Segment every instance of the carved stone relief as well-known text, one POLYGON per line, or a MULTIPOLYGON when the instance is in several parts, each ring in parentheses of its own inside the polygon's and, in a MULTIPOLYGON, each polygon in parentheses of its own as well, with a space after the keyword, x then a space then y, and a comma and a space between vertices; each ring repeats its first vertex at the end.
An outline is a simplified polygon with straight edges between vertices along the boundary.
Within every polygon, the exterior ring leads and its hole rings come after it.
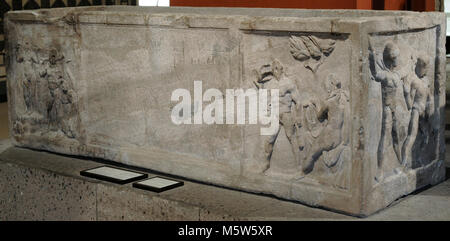
POLYGON ((18 72, 17 81, 19 88, 22 92, 24 107, 23 112, 13 124, 13 131, 18 135, 38 132, 42 135, 64 136, 68 138, 78 138, 78 115, 77 104, 78 98, 73 87, 73 78, 67 64, 72 61, 66 58, 63 53, 55 48, 40 48, 32 44, 30 40, 26 40, 14 46, 16 62, 23 71, 18 72))
MULTIPOLYGON (((367 215, 387 206, 396 199, 426 185, 437 183, 445 179, 444 155, 445 55, 445 15, 440 13, 291 10, 211 9, 119 9, 102 7, 89 9, 54 9, 7 13, 5 20, 8 60, 8 86, 11 134, 15 145, 67 154, 105 159, 217 185, 266 194, 359 215, 367 215), (257 89, 279 89, 279 117, 274 135, 261 135, 261 130, 270 126, 257 122, 205 123, 205 116, 229 119, 253 120, 248 110, 243 116, 237 109, 250 110, 251 93, 261 93, 257 89), (192 118, 190 124, 173 123, 173 109, 184 99, 190 100, 185 105, 192 118), (185 94, 177 102, 172 100, 173 93, 179 89, 185 94), (239 100, 235 90, 251 90, 239 100), (233 92, 238 101, 228 102, 227 92, 233 92)), ((264 112, 273 113, 271 105, 264 112)))
MULTIPOLYGON (((348 120, 350 112, 350 98, 348 88, 348 80, 343 80, 341 75, 333 69, 328 69, 322 73, 321 68, 331 57, 337 60, 338 56, 332 56, 338 42, 344 42, 345 38, 341 37, 306 35, 288 35, 283 39, 284 45, 268 47, 284 52, 277 57, 255 53, 254 59, 258 56, 267 61, 252 69, 253 85, 259 89, 279 89, 279 128, 272 136, 262 137, 264 157, 260 157, 261 162, 252 166, 248 171, 264 173, 264 175, 277 176, 295 181, 300 180, 307 176, 317 181, 329 180, 330 185, 345 181, 341 173, 345 173, 350 157, 348 120), (292 153, 290 166, 273 165, 272 157, 274 152, 281 148, 279 138, 287 138, 292 153), (325 179, 324 174, 328 175, 325 179)), ((273 44, 274 40, 268 38, 267 41, 273 44)), ((346 188, 344 183, 340 188, 346 188)), ((261 62, 259 59, 254 62, 261 62)))
POLYGON ((424 30, 422 34, 416 32, 400 34, 393 38, 389 35, 373 36, 369 39, 370 64, 371 80, 379 84, 381 101, 381 127, 377 153, 377 170, 375 176, 377 182, 383 181, 386 176, 396 174, 425 165, 425 156, 437 154, 431 149, 436 148, 437 125, 432 126, 436 121, 435 113, 434 76, 434 55, 435 41, 429 41, 435 39, 435 29, 424 30), (409 45, 403 43, 411 43, 409 45))

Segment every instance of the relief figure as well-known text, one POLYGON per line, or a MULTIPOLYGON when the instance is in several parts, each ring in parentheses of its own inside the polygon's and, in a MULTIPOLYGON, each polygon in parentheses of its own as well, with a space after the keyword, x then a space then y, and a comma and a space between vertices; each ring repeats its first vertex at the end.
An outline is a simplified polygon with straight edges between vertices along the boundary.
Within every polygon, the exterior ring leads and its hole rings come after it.
POLYGON ((274 60, 271 64, 263 65, 257 74, 258 78, 255 84, 258 88, 271 89, 279 89, 279 119, 280 125, 273 135, 269 136, 265 141, 264 145, 265 161, 262 170, 264 172, 270 168, 270 162, 274 148, 275 143, 282 127, 285 129, 286 136, 290 143, 294 154, 297 157, 301 156, 298 150, 297 140, 295 137, 296 128, 295 127, 295 106, 300 100, 300 95, 297 89, 295 82, 291 79, 287 77, 280 62, 278 60, 274 60))
POLYGON ((406 90, 405 97, 408 108, 411 109, 411 115, 407 138, 402 149, 402 154, 403 158, 402 163, 405 168, 411 168, 412 164, 412 148, 417 136, 419 128, 419 120, 425 118, 425 115, 429 117, 433 114, 434 106, 433 96, 430 91, 428 73, 428 69, 430 61, 429 57, 423 54, 422 54, 417 57, 414 71, 408 77, 410 85, 406 90))
POLYGON ((348 137, 347 129, 344 123, 346 116, 348 116, 349 104, 349 92, 343 89, 341 81, 334 75, 330 74, 327 78, 325 84, 328 95, 326 96, 325 100, 321 101, 316 98, 311 99, 310 101, 303 104, 303 116, 304 130, 299 132, 297 138, 305 140, 305 146, 300 148, 305 152, 301 164, 303 172, 307 173, 312 171, 315 162, 322 156, 326 166, 330 168, 336 165, 339 159, 340 153, 345 149, 348 142, 348 137))
POLYGON ((26 41, 22 44, 18 44, 15 49, 16 53, 16 62, 22 66, 23 74, 19 81, 21 85, 25 107, 25 115, 17 120, 14 124, 17 133, 23 133, 24 129, 31 130, 37 125, 44 125, 48 131, 56 132, 60 131, 67 137, 72 138, 76 138, 77 120, 77 108, 75 103, 77 98, 72 85, 73 79, 67 64, 71 61, 63 56, 61 52, 54 49, 39 48, 30 44, 30 41, 26 41))
POLYGON ((383 177, 383 170, 384 154, 385 150, 388 145, 387 140, 392 140, 392 144, 397 160, 401 163, 403 159, 401 150, 407 136, 408 126, 403 124, 401 119, 405 118, 404 113, 407 113, 407 109, 404 96, 404 85, 403 81, 410 72, 411 68, 408 63, 400 65, 400 50, 397 45, 389 40, 384 46, 383 52, 380 58, 369 43, 370 61, 370 68, 375 81, 380 82, 382 95, 382 122, 380 142, 378 147, 377 160, 378 168, 375 180, 380 181, 383 177))

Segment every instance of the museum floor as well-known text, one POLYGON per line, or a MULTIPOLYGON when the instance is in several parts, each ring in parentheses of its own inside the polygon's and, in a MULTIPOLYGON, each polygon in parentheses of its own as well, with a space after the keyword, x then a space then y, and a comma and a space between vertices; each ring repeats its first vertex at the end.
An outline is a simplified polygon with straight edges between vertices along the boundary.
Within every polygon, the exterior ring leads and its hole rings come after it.
MULTIPOLYGON (((0 154, 0 170, 8 170, 9 177, 0 174, 0 183, 14 179, 13 183, 22 183, 27 191, 14 189, 12 186, 0 185, 0 199, 7 200, 0 209, 0 219, 15 220, 353 220, 357 218, 284 200, 187 181, 183 187, 157 194, 136 189, 128 185, 116 185, 79 176, 79 171, 102 164, 88 160, 19 148, 10 148, 9 140, 1 140, 7 138, 7 103, 0 103, 0 154), (19 204, 23 211, 18 209, 19 204)), ((450 158, 446 158, 447 180, 438 185, 421 190, 402 198, 387 208, 369 217, 360 220, 450 220, 450 158)))

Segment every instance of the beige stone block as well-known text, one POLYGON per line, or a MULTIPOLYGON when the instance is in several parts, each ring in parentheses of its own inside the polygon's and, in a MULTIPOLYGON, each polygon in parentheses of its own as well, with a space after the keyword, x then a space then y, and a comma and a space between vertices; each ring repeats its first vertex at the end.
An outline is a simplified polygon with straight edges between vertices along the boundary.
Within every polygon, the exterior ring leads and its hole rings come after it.
MULTIPOLYGON (((208 183, 259 193, 271 194, 282 198, 361 216, 368 215, 387 206, 396 199, 426 185, 444 180, 445 33, 445 14, 436 12, 317 10, 174 8, 94 7, 81 9, 60 9, 8 12, 5 21, 9 60, 7 73, 8 79, 10 132, 15 145, 68 154, 100 158, 151 169, 208 183), (182 104, 170 99, 176 89, 185 89, 195 99, 194 81, 201 81, 203 92, 213 88, 224 94, 228 89, 279 90, 279 117, 275 134, 265 136, 260 134, 261 124, 175 124, 172 120, 174 108, 182 104)), ((186 113, 203 114, 208 101, 197 99, 182 105, 186 113)), ((164 202, 154 201, 154 205, 165 206, 164 202)), ((167 218, 160 212, 160 219, 167 218)))

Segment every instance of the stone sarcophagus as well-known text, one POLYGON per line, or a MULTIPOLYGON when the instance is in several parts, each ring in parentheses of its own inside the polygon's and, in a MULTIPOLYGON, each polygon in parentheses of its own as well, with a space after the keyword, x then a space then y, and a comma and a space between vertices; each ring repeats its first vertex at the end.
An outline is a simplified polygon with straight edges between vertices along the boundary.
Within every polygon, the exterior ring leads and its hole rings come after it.
POLYGON ((443 138, 445 94, 445 15, 440 13, 419 13, 409 12, 246 9, 103 7, 89 7, 9 12, 6 16, 7 50, 10 133, 15 145, 61 153, 102 158, 223 186, 254 192, 272 194, 282 198, 361 216, 368 215, 388 205, 398 198, 426 185, 438 183, 445 178, 443 138))

